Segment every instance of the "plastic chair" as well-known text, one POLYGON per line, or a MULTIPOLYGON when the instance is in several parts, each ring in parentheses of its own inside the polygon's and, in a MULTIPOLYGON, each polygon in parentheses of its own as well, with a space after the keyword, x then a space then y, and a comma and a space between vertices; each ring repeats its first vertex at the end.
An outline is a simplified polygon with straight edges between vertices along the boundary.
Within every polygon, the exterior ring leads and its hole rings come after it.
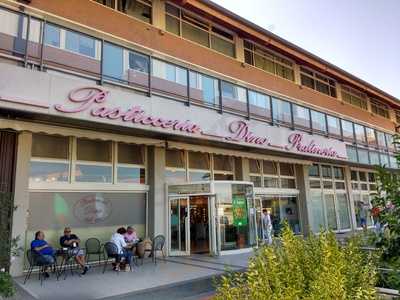
POLYGON ((100 266, 101 260, 101 253, 102 255, 101 243, 99 239, 95 238, 90 238, 86 240, 85 245, 86 252, 87 258, 87 262, 90 262, 90 255, 98 255, 98 263, 100 266))
POLYGON ((152 246, 151 253, 152 259, 155 264, 157 264, 157 251, 161 251, 163 255, 164 260, 165 262, 164 244, 165 246, 165 237, 162 235, 158 235, 152 239, 152 246))

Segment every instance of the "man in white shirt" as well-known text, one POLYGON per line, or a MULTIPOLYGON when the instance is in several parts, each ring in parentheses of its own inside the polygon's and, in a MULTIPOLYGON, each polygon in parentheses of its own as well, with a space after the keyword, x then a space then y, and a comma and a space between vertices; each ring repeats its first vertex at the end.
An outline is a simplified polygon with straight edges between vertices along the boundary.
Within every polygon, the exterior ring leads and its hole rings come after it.
POLYGON ((273 244, 272 243, 272 223, 270 215, 270 211, 266 209, 263 209, 263 212, 261 220, 262 230, 262 236, 264 243, 266 243, 269 245, 273 244))
POLYGON ((128 250, 128 249, 132 247, 132 245, 128 243, 125 242, 124 235, 126 233, 126 229, 122 227, 117 230, 117 232, 112 235, 110 242, 114 243, 116 246, 118 250, 118 255, 116 258, 116 265, 114 271, 119 271, 120 270, 120 266, 121 258, 125 258, 126 264, 130 266, 132 257, 132 252, 128 250))

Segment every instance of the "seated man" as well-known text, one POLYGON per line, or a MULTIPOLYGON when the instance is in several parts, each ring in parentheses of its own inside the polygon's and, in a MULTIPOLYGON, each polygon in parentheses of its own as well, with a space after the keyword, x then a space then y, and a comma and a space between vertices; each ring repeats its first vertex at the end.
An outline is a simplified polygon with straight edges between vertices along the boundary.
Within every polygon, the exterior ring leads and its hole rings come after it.
POLYGON ((82 275, 85 275, 89 269, 85 261, 85 255, 83 250, 79 248, 80 239, 74 234, 71 234, 71 228, 67 226, 64 230, 64 234, 60 239, 60 243, 61 247, 64 247, 69 249, 71 254, 74 258, 77 263, 81 266, 82 270, 82 275))
MULTIPOLYGON (((40 265, 41 264, 51 265, 55 263, 55 256, 54 258, 55 253, 54 249, 44 240, 45 236, 43 232, 38 230, 35 234, 35 238, 31 243, 31 250, 35 251, 38 254, 37 261, 40 265)), ((47 266, 44 271, 44 276, 48 279, 49 275, 47 271, 47 266)))
POLYGON ((128 226, 127 229, 126 233, 124 235, 125 242, 130 243, 135 243, 139 241, 139 237, 138 239, 136 231, 132 226, 128 226))
POLYGON ((125 258, 126 263, 130 266, 132 257, 132 252, 127 249, 132 248, 132 244, 130 243, 126 243, 124 237, 126 230, 126 229, 122 227, 117 230, 117 232, 112 235, 110 242, 114 243, 117 247, 118 255, 116 258, 116 265, 114 269, 115 271, 119 271, 120 269, 120 264, 121 258, 125 258))

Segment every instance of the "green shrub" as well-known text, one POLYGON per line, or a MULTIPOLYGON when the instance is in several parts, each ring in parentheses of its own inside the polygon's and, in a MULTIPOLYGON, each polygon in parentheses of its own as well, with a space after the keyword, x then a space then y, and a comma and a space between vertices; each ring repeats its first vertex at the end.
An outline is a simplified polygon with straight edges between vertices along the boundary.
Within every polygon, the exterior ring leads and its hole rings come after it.
POLYGON ((375 289, 376 277, 376 263, 377 257, 370 253, 359 251, 360 242, 359 238, 351 238, 345 247, 338 244, 335 234, 331 232, 323 232, 318 236, 313 235, 305 239, 295 236, 286 225, 281 236, 280 242, 270 246, 263 246, 256 251, 255 255, 250 261, 248 270, 243 273, 231 273, 222 278, 217 288, 216 300, 265 300, 272 299, 276 300, 311 299, 376 299, 375 289))
POLYGON ((5 298, 13 296, 15 293, 15 289, 13 285, 11 275, 8 273, 0 271, 0 296, 7 297, 5 298))

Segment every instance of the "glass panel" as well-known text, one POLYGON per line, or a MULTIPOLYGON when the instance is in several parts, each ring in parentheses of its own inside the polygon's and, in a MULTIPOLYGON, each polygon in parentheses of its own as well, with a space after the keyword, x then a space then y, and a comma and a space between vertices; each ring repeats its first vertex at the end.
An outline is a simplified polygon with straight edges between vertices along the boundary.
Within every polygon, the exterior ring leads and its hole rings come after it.
POLYGON ((345 183, 343 182, 335 182, 335 189, 338 190, 345 190, 345 183))
POLYGON ((216 184, 215 189, 217 196, 218 202, 217 215, 218 213, 221 246, 221 250, 230 250, 250 247, 250 235, 249 208, 248 204, 252 202, 252 186, 241 184, 233 184, 229 185, 223 184, 216 184))
POLYGON ((139 19, 145 22, 150 23, 151 23, 151 15, 152 13, 151 2, 146 5, 145 3, 135 0, 118 0, 118 10, 128 15, 139 19))
POLYGON ((290 103, 288 102, 274 98, 272 99, 273 109, 273 117, 274 121, 280 122, 288 124, 291 124, 291 114, 290 103))
POLYGON ((319 180, 310 180, 310 188, 316 189, 320 189, 321 187, 321 181, 319 180))
POLYGON ((143 55, 135 52, 129 51, 129 67, 132 71, 133 70, 147 74, 148 74, 149 68, 149 60, 148 56, 143 55))
POLYGON ((300 234, 301 232, 301 228, 300 224, 298 206, 296 197, 281 197, 279 201, 279 214, 281 222, 282 224, 282 221, 287 221, 288 224, 295 234, 300 234))
POLYGON ((393 135, 389 134, 386 133, 385 135, 386 139, 386 143, 389 149, 393 151, 395 148, 394 142, 393 135))
POLYGON ((357 156, 357 149, 355 147, 349 146, 347 144, 346 148, 348 159, 348 160, 352 162, 356 162, 358 161, 357 156))
POLYGON ((396 157, 392 156, 389 156, 390 167, 393 168, 398 168, 397 160, 396 157))
POLYGON ((344 180, 344 172, 342 167, 333 167, 334 174, 334 178, 340 180, 344 180))
POLYGON ((278 178, 272 177, 264 177, 264 187, 269 188, 277 188, 279 187, 279 183, 278 178))
POLYGON ((214 170, 221 171, 226 171, 233 172, 233 164, 232 157, 220 155, 215 155, 213 156, 214 164, 214 170))
POLYGON ((65 48, 71 51, 84 55, 89 56, 94 58, 96 56, 95 51, 95 41, 94 39, 84 35, 74 32, 70 31, 66 31, 66 35, 65 48))
POLYGON ((77 164, 76 167, 75 176, 75 180, 78 182, 93 182, 110 183, 112 180, 112 167, 110 166, 86 165, 88 164, 77 164))
POLYGON ((360 171, 358 172, 359 176, 359 180, 363 182, 366 182, 367 180, 367 173, 365 172, 360 171))
POLYGON ((305 128, 310 128, 310 114, 309 109, 306 108, 298 105, 293 104, 293 112, 294 124, 297 126, 305 128))
POLYGON ((123 48, 104 42, 103 47, 103 74, 105 77, 105 79, 114 80, 127 80, 128 78, 124 73, 123 52, 123 48))
POLYGON ((170 199, 170 215, 171 237, 171 251, 186 251, 186 220, 188 211, 187 202, 187 198, 181 199, 170 199))
POLYGON ((255 188, 256 187, 262 187, 261 180, 261 176, 250 176, 250 181, 253 182, 255 188))
POLYGON ((377 152, 370 151, 369 153, 370 163, 372 165, 379 165, 380 163, 379 157, 379 153, 377 152))
POLYGON ((315 83, 314 79, 310 77, 303 74, 301 74, 301 84, 304 86, 314 89, 314 85, 315 83))
POLYGON ((353 170, 351 172, 351 180, 354 181, 358 181, 358 172, 353 170))
POLYGON ((250 113, 258 116, 266 118, 271 119, 270 102, 270 97, 266 95, 253 91, 249 90, 249 99, 250 113))
POLYGON ((328 228, 333 230, 337 230, 338 228, 337 223, 335 206, 334 195, 332 194, 326 194, 324 195, 325 203, 326 214, 327 216, 328 228))
POLYGON ((326 132, 326 123, 325 114, 323 114, 323 113, 311 110, 312 128, 319 131, 326 132))
POLYGON ((322 197, 322 193, 318 192, 312 192, 310 197, 308 201, 309 201, 308 209, 310 214, 310 218, 311 222, 310 226, 313 232, 319 232, 321 228, 325 228, 325 221, 323 204, 322 197))
POLYGON ((46 24, 45 29, 45 33, 44 40, 46 45, 49 45, 60 48, 60 28, 52 25, 50 24, 46 24))
POLYGON ((211 179, 211 174, 212 173, 208 172, 189 171, 189 181, 207 181, 211 179))
POLYGON ((386 145, 386 141, 385 134, 383 132, 377 131, 376 132, 378 144, 380 147, 387 148, 386 145))
MULTIPOLYGON (((157 78, 158 78, 181 85, 186 86, 187 84, 187 71, 183 68, 155 59, 152 59, 152 75, 157 78)), ((158 82, 153 82, 154 87, 159 88, 157 89, 168 91, 173 87, 168 86, 163 82, 158 82)), ((182 91, 186 93, 186 88, 182 91)), ((179 94, 183 92, 179 91, 179 94)))
POLYGON ((180 24, 179 20, 175 18, 168 15, 166 15, 166 30, 169 32, 173 33, 177 35, 180 35, 180 24))
POLYGON ((111 162, 112 153, 111 148, 111 142, 95 140, 84 139, 78 138, 77 141, 77 160, 81 161, 106 162, 111 162))
POLYGON ((368 144, 375 145, 377 145, 376 135, 375 134, 375 130, 371 128, 366 127, 366 132, 368 144))
POLYGON ((209 170, 210 168, 210 158, 209 154, 205 153, 197 152, 189 152, 189 168, 192 169, 205 170, 209 170))
POLYGON ((294 166, 293 164, 283 163, 279 163, 280 169, 280 175, 283 176, 294 176, 294 166))
POLYGON ((277 163, 270 161, 263 161, 263 174, 274 175, 278 175, 277 164, 277 163))
POLYGON ((329 135, 330 134, 338 136, 341 136, 340 123, 340 119, 332 116, 327 115, 327 119, 329 135))
POLYGON ((202 101, 207 104, 214 105, 219 105, 219 95, 218 80, 212 77, 190 71, 190 94, 191 98, 202 101))
POLYGON ((365 133, 364 126, 358 124, 354 124, 355 133, 356 137, 356 141, 360 143, 366 143, 366 137, 365 133))
POLYGON ((333 182, 331 181, 323 181, 323 188, 326 189, 333 189, 333 182))
POLYGON ((229 108, 240 111, 247 111, 247 105, 246 90, 243 88, 227 82, 223 81, 221 82, 223 107, 229 108))
POLYGON ((350 223, 349 208, 349 204, 347 200, 346 194, 338 193, 337 195, 336 193, 338 208, 339 219, 340 225, 340 229, 350 229, 351 225, 350 223))
POLYGON ((332 170, 331 166, 328 166, 324 165, 321 167, 322 171, 322 177, 325 178, 332 178, 332 170))
POLYGON ((213 35, 211 35, 211 48, 219 52, 229 56, 231 57, 235 57, 235 47, 233 42, 230 42, 217 36, 213 35))
POLYGON ((132 167, 126 167, 118 166, 117 169, 117 181, 120 183, 134 183, 145 184, 145 170, 144 168, 132 167))
POLYGON ((320 177, 320 174, 319 165, 311 165, 313 166, 309 166, 309 176, 312 177, 320 177))
POLYGON ((64 192, 58 191, 56 192, 29 192, 29 199, 28 237, 33 237, 34 232, 38 230, 44 230, 47 240, 50 244, 55 246, 59 245, 60 229, 67 226, 72 227, 74 233, 78 236, 81 241, 81 246, 84 247, 85 243, 88 238, 95 237, 99 239, 101 243, 107 242, 118 227, 124 227, 128 224, 134 227, 139 237, 146 238, 146 193, 114 192, 64 192))
POLYGON ((146 149, 142 146, 123 143, 118 143, 118 163, 144 165, 145 157, 144 150, 146 149))
POLYGON ((389 166, 389 158, 387 154, 380 153, 380 162, 382 166, 389 166))
POLYGON ((67 163, 33 161, 30 161, 30 181, 35 183, 40 182, 67 182, 69 179, 69 164, 67 163))
POLYGON ((186 171, 184 170, 172 170, 168 169, 163 173, 165 174, 166 182, 169 183, 182 183, 186 182, 186 171))
POLYGON ((166 152, 166 165, 167 167, 176 168, 180 168, 184 169, 186 168, 186 164, 185 161, 186 161, 185 157, 185 153, 183 150, 167 149, 166 152))
POLYGON ((358 153, 358 157, 359 163, 365 164, 369 164, 369 159, 368 150, 362 149, 358 148, 360 149, 357 149, 358 153))
POLYGON ((182 23, 182 37, 183 37, 195 42, 207 47, 209 47, 209 33, 199 28, 187 23, 188 22, 184 21, 182 23))
POLYGON ((259 160, 249 159, 249 163, 250 173, 257 174, 261 174, 261 164, 259 160))
POLYGON ((296 188, 296 184, 295 179, 282 178, 280 179, 281 183, 281 188, 295 189, 296 188))
POLYGON ((345 120, 341 120, 342 123, 343 137, 352 140, 354 140, 354 136, 353 123, 345 120))
POLYGON ((56 136, 41 134, 33 134, 32 139, 32 146, 31 153, 32 157, 50 158, 59 159, 69 159, 69 137, 56 136))

